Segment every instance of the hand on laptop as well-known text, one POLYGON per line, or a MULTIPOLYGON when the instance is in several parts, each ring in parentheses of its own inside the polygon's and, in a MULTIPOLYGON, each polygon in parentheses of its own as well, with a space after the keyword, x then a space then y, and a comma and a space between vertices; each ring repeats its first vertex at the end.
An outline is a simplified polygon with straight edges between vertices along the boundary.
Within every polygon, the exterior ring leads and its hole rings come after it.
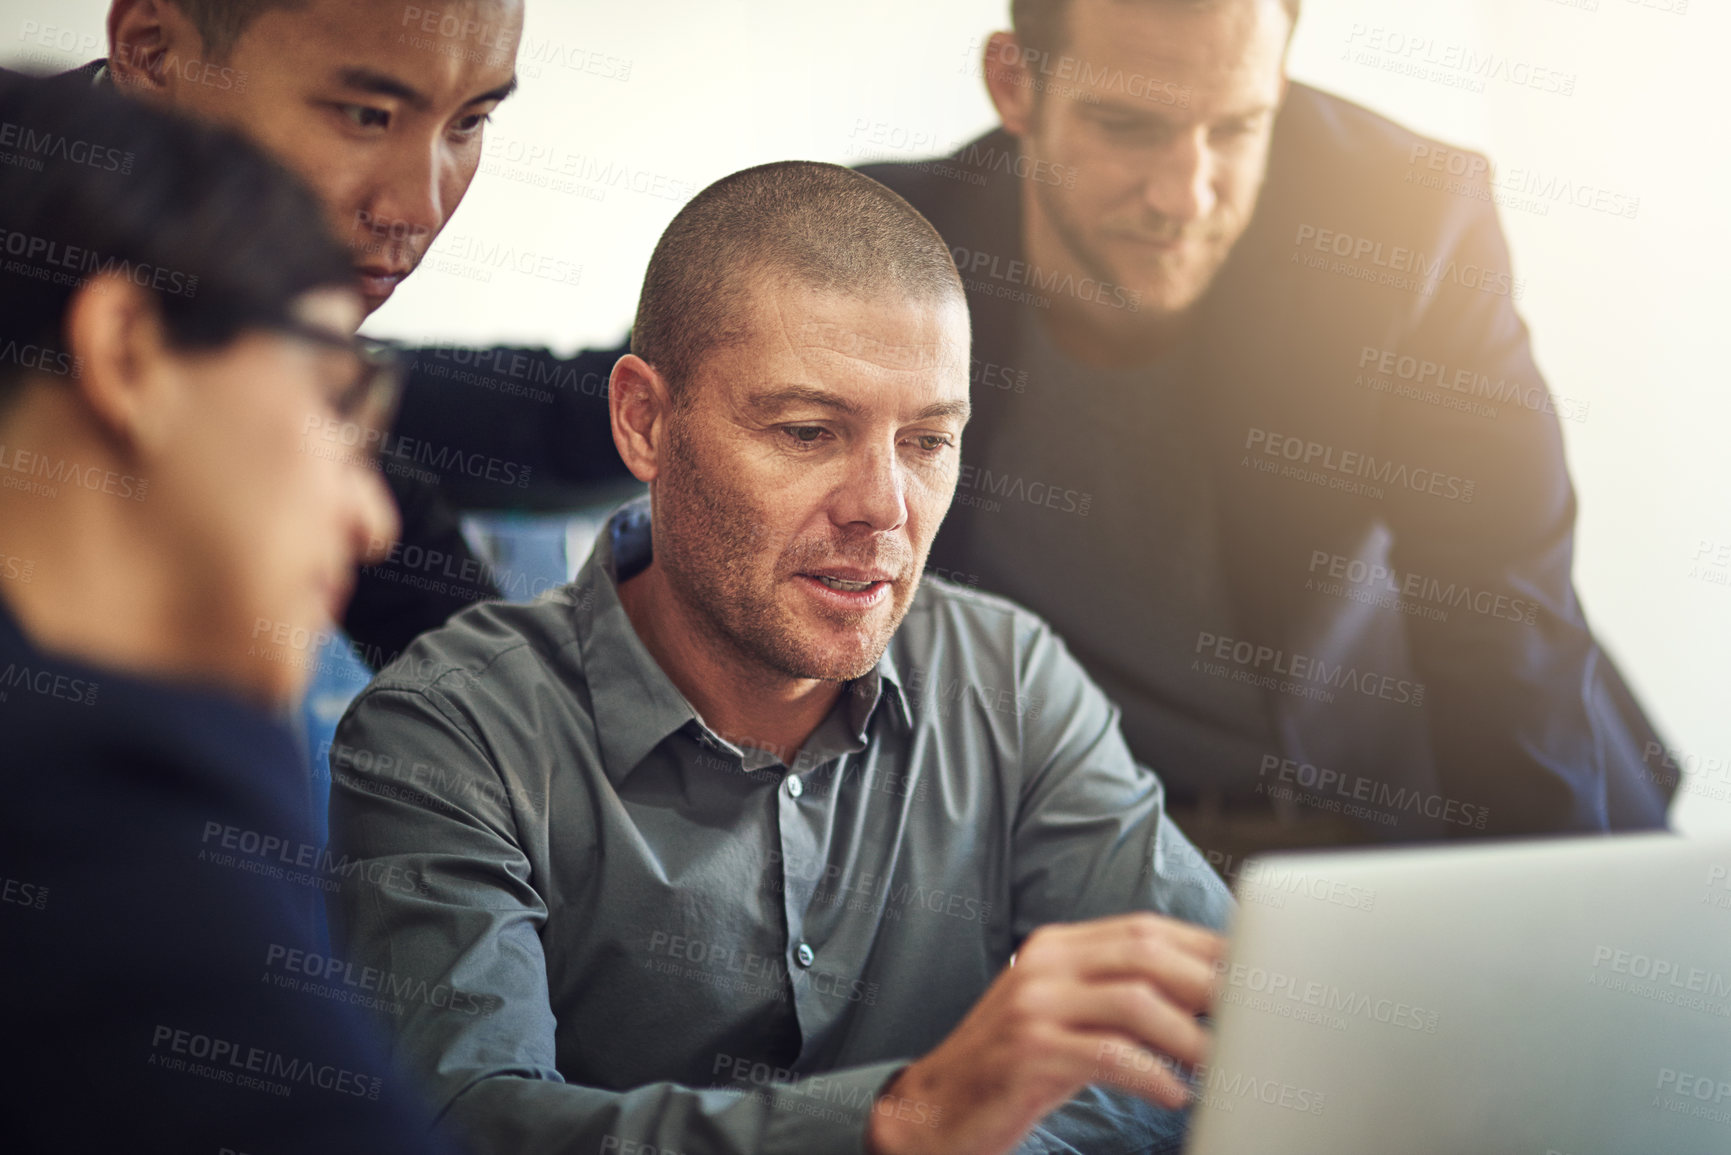
POLYGON ((1189 1095, 1172 1063, 1195 1064, 1206 1060, 1210 1036, 1194 1017, 1210 1007, 1226 940, 1205 929, 1158 915, 1137 913, 1079 923, 1050 925, 1035 931, 962 1022, 936 1049, 904 1069, 885 1091, 871 1118, 867 1149, 875 1155, 995 1155, 1009 1151, 1038 1121, 1090 1083, 1111 1083, 1167 1108, 1183 1106, 1189 1095), (906 1099, 928 1106, 928 1112, 896 1112, 894 1103, 906 1099), (911 1121, 929 1119, 929 1107, 941 1107, 936 1124, 911 1121))

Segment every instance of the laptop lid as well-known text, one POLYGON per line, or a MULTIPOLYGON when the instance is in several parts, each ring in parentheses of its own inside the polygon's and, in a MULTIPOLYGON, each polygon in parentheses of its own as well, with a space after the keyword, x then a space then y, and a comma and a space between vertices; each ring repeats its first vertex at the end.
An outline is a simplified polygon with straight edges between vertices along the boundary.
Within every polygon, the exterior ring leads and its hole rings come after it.
POLYGON ((1215 1018, 1214 1062, 1199 1074, 1189 1155, 1727 1155, 1731 1150, 1731 841, 1644 834, 1435 848, 1272 856, 1245 864, 1238 881, 1239 905, 1215 1018))

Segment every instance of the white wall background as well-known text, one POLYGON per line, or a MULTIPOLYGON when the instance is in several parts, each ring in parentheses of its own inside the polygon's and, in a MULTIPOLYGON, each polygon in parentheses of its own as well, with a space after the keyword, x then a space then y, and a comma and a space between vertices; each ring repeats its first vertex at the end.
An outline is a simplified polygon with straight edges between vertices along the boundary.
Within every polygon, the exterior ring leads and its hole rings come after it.
MULTIPOLYGON (((1506 181, 1523 169, 1641 201, 1632 221, 1563 202, 1503 209, 1540 362, 1556 393, 1590 403, 1587 421, 1563 423, 1581 504, 1577 581, 1594 624, 1675 746, 1699 771, 1686 780, 1674 817, 1689 832, 1731 832, 1731 449, 1731 393, 1725 345, 1731 334, 1731 136, 1723 88, 1731 9, 1723 0, 1308 0, 1291 59, 1293 73, 1427 132, 1489 153, 1506 181), (1573 79, 1569 95, 1492 77, 1475 92, 1458 69, 1418 78, 1385 66, 1403 59, 1454 60, 1469 50, 1503 77, 1526 78, 1535 68, 1573 79)), ((796 156, 836 161, 932 155, 992 125, 976 64, 981 37, 1007 20, 1007 0, 632 0, 531 0, 519 68, 525 87, 496 115, 483 172, 433 252, 438 258, 369 323, 369 333, 402 338, 547 344, 562 349, 615 341, 625 330, 652 245, 688 193, 747 164, 796 156), (463 259, 478 240, 583 266, 578 284, 561 284, 463 259)), ((0 0, 0 66, 70 67, 100 54, 106 0, 0 0)))

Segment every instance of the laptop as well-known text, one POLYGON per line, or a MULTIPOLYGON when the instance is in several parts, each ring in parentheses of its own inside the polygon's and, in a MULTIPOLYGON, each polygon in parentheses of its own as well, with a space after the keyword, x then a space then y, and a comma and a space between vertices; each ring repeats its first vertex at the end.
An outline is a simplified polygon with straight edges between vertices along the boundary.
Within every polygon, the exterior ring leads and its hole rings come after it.
POLYGON ((1235 887, 1240 901, 1216 1011, 1213 1062, 1195 1074, 1196 1107, 1186 1155, 1726 1155, 1731 1152, 1731 840, 1641 834, 1406 850, 1277 855, 1246 862, 1235 887))

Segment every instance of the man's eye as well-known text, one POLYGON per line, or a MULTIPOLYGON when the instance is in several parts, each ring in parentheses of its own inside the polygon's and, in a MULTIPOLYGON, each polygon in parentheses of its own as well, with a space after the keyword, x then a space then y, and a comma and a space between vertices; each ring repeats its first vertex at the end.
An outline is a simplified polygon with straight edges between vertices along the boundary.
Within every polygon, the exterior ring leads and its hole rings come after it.
POLYGON ((390 111, 376 107, 350 104, 339 104, 337 109, 357 127, 367 129, 379 129, 388 128, 390 121, 390 111))
POLYGON ((1211 135, 1217 140, 1235 140, 1244 138, 1253 134, 1259 126, 1248 122, 1237 122, 1218 126, 1211 130, 1211 135))
POLYGON ((473 135, 481 131, 492 118, 491 113, 481 113, 467 116, 460 119, 455 123, 454 128, 458 135, 473 135))
POLYGON ((826 431, 822 427, 812 426, 794 426, 785 428, 784 432, 802 444, 812 444, 818 441, 826 431))
POLYGON ((1158 136, 1158 128, 1144 121, 1132 119, 1101 118, 1095 122, 1106 135, 1122 138, 1140 138, 1158 136))
POLYGON ((937 435, 921 435, 916 438, 916 442, 923 451, 930 453, 935 453, 954 444, 949 436, 937 435))

